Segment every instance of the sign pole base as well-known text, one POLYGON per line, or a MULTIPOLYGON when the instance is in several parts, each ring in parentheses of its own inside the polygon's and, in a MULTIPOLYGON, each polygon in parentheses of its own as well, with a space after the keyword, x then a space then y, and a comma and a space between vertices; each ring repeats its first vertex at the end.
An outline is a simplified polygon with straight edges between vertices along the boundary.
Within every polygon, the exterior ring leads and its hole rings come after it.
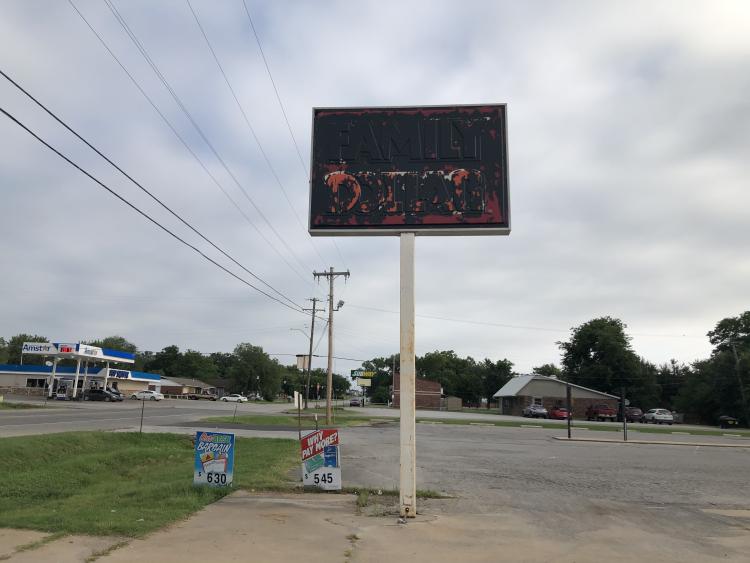
POLYGON ((414 254, 415 242, 415 233, 401 233, 400 238, 400 410, 400 517, 405 518, 413 518, 417 515, 416 498, 416 466, 415 369, 415 262, 414 254))

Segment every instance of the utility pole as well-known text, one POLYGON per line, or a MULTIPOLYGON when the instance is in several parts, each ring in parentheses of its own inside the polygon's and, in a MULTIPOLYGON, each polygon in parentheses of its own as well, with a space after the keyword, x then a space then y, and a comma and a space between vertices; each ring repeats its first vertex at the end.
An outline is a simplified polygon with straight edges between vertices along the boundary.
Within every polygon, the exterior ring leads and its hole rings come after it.
POLYGON ((332 266, 328 272, 313 272, 314 278, 327 277, 329 282, 329 310, 328 333, 328 352, 327 375, 326 398, 326 424, 330 425, 332 421, 332 395, 333 381, 332 377, 333 361, 333 312, 343 307, 343 300, 339 302, 336 308, 334 308, 334 281, 336 277, 342 276, 346 279, 351 275, 348 270, 344 272, 336 272, 332 266))
POLYGON ((313 305, 311 309, 303 309, 303 311, 311 311, 312 318, 309 345, 309 349, 305 395, 305 402, 304 407, 306 411, 308 409, 308 405, 311 376, 311 367, 313 348, 314 330, 316 314, 316 305, 319 300, 315 298, 310 299, 313 305))

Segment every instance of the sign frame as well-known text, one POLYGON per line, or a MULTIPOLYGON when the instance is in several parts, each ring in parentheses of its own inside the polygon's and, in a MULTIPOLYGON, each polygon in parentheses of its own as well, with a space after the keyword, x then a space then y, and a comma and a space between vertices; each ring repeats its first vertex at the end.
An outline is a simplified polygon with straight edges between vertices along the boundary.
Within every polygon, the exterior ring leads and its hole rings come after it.
POLYGON ((413 106, 322 107, 312 107, 312 118, 310 158, 310 173, 308 207, 308 231, 311 236, 392 236, 404 233, 413 233, 419 236, 458 236, 509 235, 511 230, 511 206, 510 197, 507 103, 485 103, 478 104, 427 105, 413 106), (493 107, 498 110, 501 129, 499 138, 501 171, 500 187, 502 199, 499 206, 505 214, 505 220, 495 226, 490 226, 483 223, 467 223, 462 226, 452 223, 443 225, 412 223, 394 225, 374 224, 352 227, 342 225, 332 226, 313 226, 313 186, 317 178, 315 170, 315 150, 316 116, 318 112, 378 112, 399 111, 408 112, 453 110, 457 112, 469 110, 479 110, 493 107))
POLYGON ((234 458, 235 450, 235 435, 228 433, 204 431, 197 430, 195 435, 194 460, 193 465, 194 471, 193 486, 229 487, 233 485, 234 458), (216 445, 229 447, 211 448, 201 448, 201 444, 213 443, 213 439, 204 441, 204 437, 212 439, 215 435, 221 438, 216 443, 216 445))
POLYGON ((303 486, 311 486, 327 491, 342 490, 341 475, 339 429, 327 429, 313 430, 300 438, 301 465, 303 486))

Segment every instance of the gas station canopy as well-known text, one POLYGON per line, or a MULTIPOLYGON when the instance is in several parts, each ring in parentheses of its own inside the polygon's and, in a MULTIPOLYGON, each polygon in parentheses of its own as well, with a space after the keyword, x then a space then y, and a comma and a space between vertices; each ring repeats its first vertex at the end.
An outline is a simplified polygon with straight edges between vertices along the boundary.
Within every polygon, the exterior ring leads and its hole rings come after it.
POLYGON ((49 356, 59 359, 90 360, 108 362, 134 363, 135 355, 131 353, 122 351, 103 348, 81 343, 55 343, 33 342, 25 342, 22 347, 22 355, 27 354, 49 356))

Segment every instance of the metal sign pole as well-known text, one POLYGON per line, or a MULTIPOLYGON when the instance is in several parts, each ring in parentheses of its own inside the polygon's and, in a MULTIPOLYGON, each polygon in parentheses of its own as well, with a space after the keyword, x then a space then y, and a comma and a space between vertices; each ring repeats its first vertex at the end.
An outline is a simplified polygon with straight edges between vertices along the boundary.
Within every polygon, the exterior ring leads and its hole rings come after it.
POLYGON ((401 233, 400 238, 400 438, 400 517, 416 517, 416 439, 415 406, 415 287, 414 279, 415 263, 414 253, 415 242, 415 233, 401 233))

